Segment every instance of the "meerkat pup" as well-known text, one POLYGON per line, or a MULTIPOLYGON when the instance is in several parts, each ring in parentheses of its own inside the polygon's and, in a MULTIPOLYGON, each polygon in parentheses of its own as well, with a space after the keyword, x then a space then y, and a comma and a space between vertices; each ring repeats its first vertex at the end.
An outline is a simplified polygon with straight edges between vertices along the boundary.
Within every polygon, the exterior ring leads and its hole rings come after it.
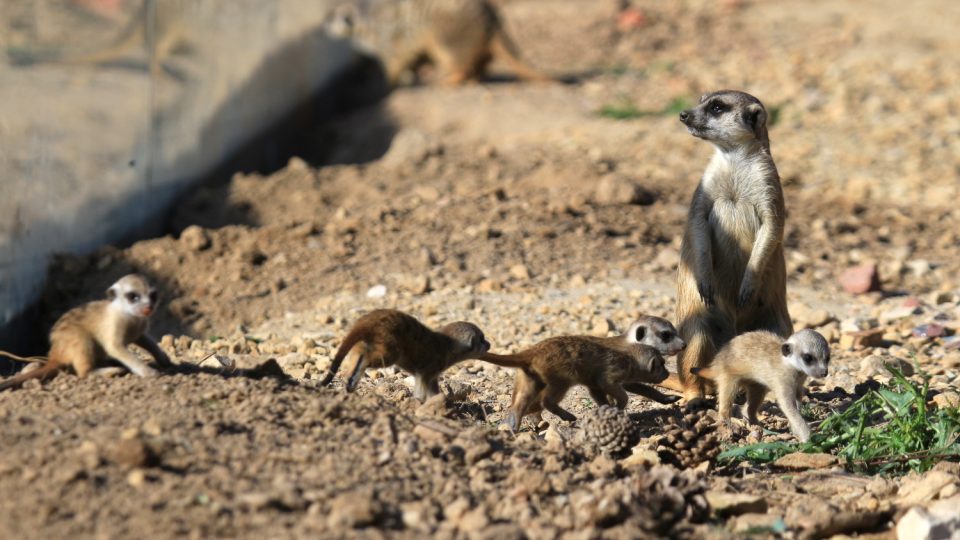
POLYGON ((522 61, 517 47, 504 30, 502 21, 495 6, 487 0, 351 0, 337 5, 327 18, 326 28, 333 37, 352 40, 361 51, 380 59, 384 66, 387 82, 392 86, 396 86, 405 72, 415 69, 426 57, 437 65, 446 84, 455 85, 483 76, 490 61, 496 56, 507 62, 517 75, 528 80, 550 80, 547 76, 535 70, 522 61))
POLYGON ((691 369, 708 365, 717 349, 738 334, 754 330, 769 330, 785 338, 793 333, 786 301, 786 274, 782 243, 785 217, 784 197, 777 170, 770 152, 766 111, 759 99, 742 92, 725 90, 701 96, 698 107, 680 112, 680 118, 692 135, 710 142, 716 149, 693 196, 682 242, 677 284, 678 293, 677 314, 680 334, 688 346, 678 359, 678 377, 668 379, 663 385, 683 393, 686 399, 701 397, 705 392, 704 381, 691 369))
POLYGON ((165 367, 172 365, 168 357, 147 333, 149 318, 157 304, 158 292, 142 275, 129 274, 114 283, 106 292, 107 300, 90 302, 68 311, 54 325, 50 334, 51 346, 46 363, 38 369, 17 375, 0 383, 0 391, 17 386, 30 379, 47 377, 70 365, 81 379, 108 357, 118 361, 134 374, 142 377, 155 376, 157 371, 145 363, 126 347, 132 343, 146 350, 158 364, 165 367))
MULTIPOLYGON (((674 355, 683 350, 685 344, 679 337, 676 328, 667 320, 659 317, 643 315, 632 324, 626 333, 616 336, 603 338, 597 337, 591 338, 606 346, 620 350, 628 354, 633 354, 634 346, 638 344, 649 346, 664 356, 674 355)), ((527 408, 517 403, 518 399, 525 401, 540 391, 537 387, 537 379, 522 369, 516 369, 512 409, 527 408)), ((679 397, 666 395, 647 384, 636 382, 627 382, 622 385, 627 392, 639 395, 662 404, 669 404, 677 402, 679 397)), ((541 422, 540 408, 526 413, 534 418, 534 425, 541 422)), ((513 431, 520 424, 517 418, 511 428, 513 431)), ((540 398, 534 398, 532 402, 538 402, 540 398)))
POLYGON ((801 441, 806 442, 810 436, 810 429, 800 413, 800 405, 807 377, 820 378, 827 376, 830 357, 830 350, 826 339, 816 331, 804 329, 785 340, 777 334, 766 331, 755 331, 741 334, 725 345, 717 354, 711 366, 704 368, 690 368, 699 376, 714 380, 717 386, 719 417, 724 420, 730 419, 734 398, 741 385, 746 391, 747 401, 746 417, 750 423, 759 424, 756 414, 768 390, 772 390, 779 406, 788 420, 794 435, 801 441))
POLYGON ((440 393, 438 378, 443 371, 460 361, 478 357, 490 349, 490 345, 479 328, 470 322, 455 322, 433 331, 413 317, 400 311, 387 309, 379 309, 366 314, 356 321, 337 351, 328 373, 321 384, 325 386, 329 384, 345 358, 352 357, 350 372, 346 385, 347 392, 353 392, 366 368, 380 368, 396 365, 415 376, 414 397, 421 401, 440 393))
POLYGON ((506 367, 517 368, 525 372, 526 378, 515 386, 510 410, 502 424, 515 432, 525 414, 537 413, 544 409, 558 416, 565 421, 576 421, 576 416, 561 407, 560 402, 573 385, 584 385, 598 404, 610 404, 609 396, 619 408, 625 408, 629 397, 623 385, 630 383, 659 383, 668 376, 663 357, 657 350, 642 344, 626 344, 618 338, 600 338, 589 336, 559 336, 544 340, 523 351, 507 355, 488 353, 478 356, 482 360, 506 367), (611 345, 610 340, 617 340, 616 345, 611 345))

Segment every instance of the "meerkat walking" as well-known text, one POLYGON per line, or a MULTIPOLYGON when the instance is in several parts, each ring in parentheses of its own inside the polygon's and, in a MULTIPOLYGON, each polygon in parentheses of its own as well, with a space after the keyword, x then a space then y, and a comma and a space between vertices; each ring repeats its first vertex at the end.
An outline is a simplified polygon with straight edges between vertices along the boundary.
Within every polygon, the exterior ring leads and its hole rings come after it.
POLYGON ((809 439, 810 429, 800 413, 800 406, 806 377, 821 378, 827 375, 830 358, 830 347, 823 335, 805 328, 785 340, 774 332, 756 331, 741 334, 725 345, 717 354, 711 366, 704 368, 691 368, 695 374, 715 381, 717 386, 719 417, 727 421, 731 416, 733 402, 739 387, 744 386, 747 397, 747 421, 758 424, 756 414, 768 390, 772 390, 779 406, 788 420, 794 435, 803 443, 809 439))
POLYGON ((414 375, 415 379, 414 397, 421 401, 440 393, 438 378, 443 371, 460 361, 478 357, 490 349, 490 345, 479 328, 470 322, 454 322, 434 331, 424 325, 412 316, 397 310, 381 309, 370 312, 356 321, 337 351, 328 373, 321 384, 325 386, 329 384, 345 358, 351 355, 352 365, 346 387, 348 393, 354 390, 366 368, 380 368, 396 365, 414 375))
POLYGON ((697 107, 680 113, 680 118, 692 135, 712 143, 716 150, 693 196, 682 244, 677 283, 678 294, 677 313, 680 334, 688 346, 678 359, 678 377, 668 379, 664 385, 683 393, 686 400, 704 395, 704 381, 690 369, 707 366, 718 348, 738 334, 754 330, 769 330, 785 338, 793 332, 786 301, 786 274, 782 243, 785 217, 784 197, 777 170, 771 155, 767 130, 767 113, 760 100, 743 92, 724 90, 702 96, 697 107))
POLYGON ((517 47, 504 30, 503 24, 495 6, 487 0, 350 0, 337 6, 327 18, 326 28, 333 37, 352 40, 363 51, 383 61, 388 84, 396 86, 405 72, 414 69, 426 58, 437 64, 446 84, 454 85, 483 76, 490 61, 496 56, 507 62, 517 75, 523 79, 544 81, 550 78, 527 65, 521 58, 517 47))
POLYGON ((68 311, 54 325, 50 334, 51 346, 46 363, 38 369, 17 375, 0 383, 0 391, 17 386, 30 379, 47 377, 68 366, 72 366, 77 375, 82 378, 107 357, 115 359, 136 375, 143 377, 154 376, 158 372, 145 363, 126 347, 132 343, 146 350, 159 365, 166 367, 172 365, 168 357, 147 333, 149 318, 156 306, 158 298, 157 290, 142 275, 130 274, 121 278, 107 290, 107 300, 93 301, 68 311))
POLYGON ((516 368, 525 372, 526 378, 520 379, 515 387, 510 410, 502 424, 515 431, 525 415, 535 413, 545 409, 566 421, 575 421, 576 417, 559 405, 572 385, 584 385, 598 404, 610 404, 609 396, 619 408, 625 408, 629 399, 623 384, 634 383, 659 383, 668 376, 663 357, 656 349, 637 343, 627 345, 617 338, 599 338, 591 336, 559 336, 544 340, 521 352, 505 355, 489 353, 481 355, 479 359, 506 367, 516 368), (618 339, 616 345, 610 345, 610 339, 618 339))

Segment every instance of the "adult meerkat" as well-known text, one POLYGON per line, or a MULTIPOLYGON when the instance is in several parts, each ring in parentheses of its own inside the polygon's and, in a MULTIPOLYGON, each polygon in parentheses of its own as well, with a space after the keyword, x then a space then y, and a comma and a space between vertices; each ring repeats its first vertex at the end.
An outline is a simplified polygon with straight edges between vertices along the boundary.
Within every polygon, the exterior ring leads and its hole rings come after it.
POLYGON ((489 353, 481 355, 479 359, 499 365, 523 370, 528 377, 515 386, 510 411, 501 424, 515 431, 526 414, 537 413, 544 409, 558 416, 565 421, 576 421, 576 416, 561 407, 560 402, 573 385, 584 385, 598 404, 610 404, 609 396, 620 409, 626 407, 629 398, 623 384, 636 383, 659 383, 668 376, 663 357, 656 349, 637 343, 627 345, 617 338, 599 338, 591 336, 559 336, 544 340, 521 352, 505 355, 489 353), (617 339, 617 343, 611 346, 610 339, 617 339))
POLYGON ((489 350, 490 345, 479 328, 470 322, 455 322, 444 326, 437 331, 432 330, 413 317, 400 311, 388 309, 379 309, 366 314, 356 321, 335 354, 329 372, 321 383, 324 387, 330 383, 344 359, 350 356, 352 365, 346 387, 347 392, 353 392, 366 368, 380 368, 396 365, 414 375, 415 379, 414 395, 420 402, 440 392, 438 378, 443 371, 461 361, 479 356, 489 350))
POLYGON ((830 358, 830 347, 823 335, 805 328, 785 340, 777 334, 767 331, 756 331, 740 334, 719 350, 710 368, 690 368, 699 376, 714 380, 717 386, 719 417, 724 420, 730 420, 735 395, 741 386, 745 388, 747 399, 746 419, 753 424, 759 423, 756 414, 768 390, 772 390, 779 406, 788 420, 793 434, 804 443, 810 437, 810 428, 799 412, 806 377, 821 378, 827 375, 830 358))
POLYGON ((335 7, 327 18, 326 28, 333 37, 352 40, 361 51, 380 59, 384 66, 387 82, 392 86, 396 86, 405 72, 414 69, 426 58, 438 65, 445 84, 454 85, 483 76, 490 61, 495 56, 507 62, 517 75, 523 79, 544 81, 550 78, 529 66, 521 58, 517 47, 505 31, 497 9, 488 0, 350 0, 335 7))
POLYGON ((786 301, 786 274, 782 243, 785 217, 784 197, 777 170, 770 153, 766 110, 758 99, 744 92, 725 90, 702 96, 697 107, 680 113, 680 118, 691 134, 712 143, 716 150, 693 196, 682 244, 677 283, 678 294, 677 313, 680 335, 688 345, 678 358, 678 373, 663 385, 683 393, 686 399, 701 397, 705 390, 703 380, 690 369, 707 366, 718 348, 737 335, 751 330, 769 330, 785 338, 793 333, 786 301))
POLYGON ((17 375, 0 383, 0 391, 17 386, 30 379, 47 377, 66 367, 72 366, 77 375, 82 378, 108 357, 118 361, 134 374, 142 377, 155 376, 157 371, 145 363, 126 347, 132 343, 146 350, 158 364, 165 367, 172 365, 168 357, 147 333, 149 318, 156 306, 158 298, 157 290, 141 275, 129 274, 114 283, 106 292, 107 300, 89 302, 65 313, 54 325, 50 334, 51 346, 46 363, 38 369, 17 375))

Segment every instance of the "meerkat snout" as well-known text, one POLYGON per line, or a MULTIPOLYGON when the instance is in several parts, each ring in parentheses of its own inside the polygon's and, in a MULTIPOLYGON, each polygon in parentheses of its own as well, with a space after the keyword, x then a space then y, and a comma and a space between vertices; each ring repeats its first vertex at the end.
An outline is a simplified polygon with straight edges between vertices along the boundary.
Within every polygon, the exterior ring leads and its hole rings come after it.
POLYGON ((781 347, 781 352, 784 362, 813 378, 824 378, 828 373, 828 366, 830 359, 830 351, 829 346, 825 338, 817 332, 809 329, 805 329, 798 332, 789 338, 781 347))

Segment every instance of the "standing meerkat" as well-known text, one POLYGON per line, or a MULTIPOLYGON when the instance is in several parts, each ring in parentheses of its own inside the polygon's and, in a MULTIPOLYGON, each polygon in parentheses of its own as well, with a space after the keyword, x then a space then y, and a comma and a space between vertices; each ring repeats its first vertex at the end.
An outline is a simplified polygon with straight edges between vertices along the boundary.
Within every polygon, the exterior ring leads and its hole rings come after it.
POLYGON ((523 79, 543 81, 550 80, 546 75, 528 66, 521 58, 517 47, 505 31, 497 9, 488 0, 350 0, 335 7, 327 18, 326 28, 333 37, 352 40, 362 51, 379 59, 383 63, 388 84, 396 87, 404 72, 415 69, 425 58, 437 64, 446 84, 454 85, 483 76, 489 63, 495 56, 507 62, 517 75, 523 79))
POLYGON ((805 328, 785 340, 777 334, 766 331, 757 331, 741 334, 725 345, 717 354, 711 366, 704 368, 691 368, 695 374, 715 381, 717 386, 719 417, 724 420, 730 420, 734 400, 739 387, 744 386, 747 397, 747 421, 758 425, 757 412, 768 390, 772 390, 779 406, 788 420, 793 434, 801 441, 806 442, 810 436, 810 428, 799 412, 806 377, 821 378, 827 375, 830 358, 830 347, 823 335, 805 328))
POLYGON ((677 316, 680 334, 688 346, 678 359, 678 373, 663 384, 682 393, 687 400, 702 396, 705 390, 703 380, 690 369, 707 366, 719 347, 737 335, 751 330, 769 330, 785 338, 793 332, 786 301, 786 271, 782 244, 785 218, 784 198, 777 170, 771 155, 767 130, 767 112, 759 100, 744 92, 726 90, 703 95, 697 107, 680 113, 680 118, 691 134, 712 143, 716 150, 693 196, 682 244, 677 283, 677 316))
POLYGON ((379 309, 366 314, 356 321, 336 352, 329 371, 321 384, 325 386, 330 383, 344 359, 350 356, 352 365, 346 387, 347 392, 353 392, 366 368, 380 368, 396 365, 414 375, 415 379, 414 397, 421 401, 440 393, 438 378, 443 371, 461 361, 471 358, 477 358, 490 349, 490 345, 477 325, 467 322, 455 322, 433 331, 413 317, 400 311, 387 309, 379 309))
POLYGON ((502 366, 524 370, 526 377, 515 386, 510 410, 502 424, 515 432, 525 414, 537 413, 544 409, 567 421, 576 421, 576 416, 561 407, 560 402, 573 385, 584 385, 598 404, 610 404, 610 396, 618 408, 625 408, 629 398, 623 385, 631 383, 659 383, 668 376, 663 357, 656 349, 637 343, 628 345, 618 338, 599 338, 591 336, 557 336, 542 341, 520 352, 506 355, 487 353, 478 358, 502 366), (610 340, 618 340, 614 346, 610 340))
POLYGON ((77 375, 82 378, 108 357, 118 361, 134 374, 142 377, 155 376, 157 371, 145 363, 126 347, 132 343, 146 350, 159 365, 166 367, 172 365, 168 357, 147 333, 149 318, 156 306, 158 298, 157 290, 140 274, 128 274, 115 283, 106 292, 107 300, 93 301, 68 311, 54 325, 50 334, 51 346, 46 363, 38 369, 17 375, 0 383, 0 391, 17 386, 30 379, 47 377, 66 367, 72 366, 77 375))

